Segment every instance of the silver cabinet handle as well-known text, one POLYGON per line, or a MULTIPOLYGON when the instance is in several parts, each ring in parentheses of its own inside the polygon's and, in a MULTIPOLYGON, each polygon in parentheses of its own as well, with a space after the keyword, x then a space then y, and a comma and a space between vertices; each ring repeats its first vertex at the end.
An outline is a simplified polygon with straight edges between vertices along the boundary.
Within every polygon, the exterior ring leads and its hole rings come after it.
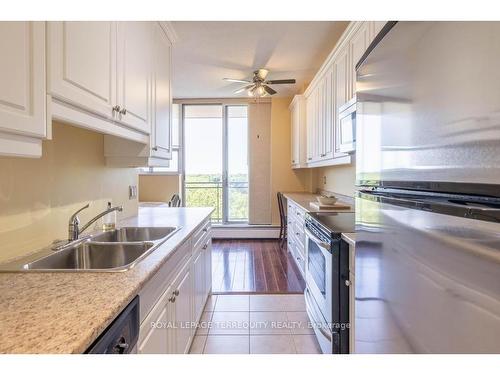
POLYGON ((126 108, 124 108, 120 110, 119 113, 123 115, 126 115, 127 113, 127 112, 126 108))
POLYGON ((346 281, 345 279, 345 285, 348 287, 352 285, 351 281, 347 279, 346 281))
POLYGON ((175 290, 173 293, 174 296, 178 296, 179 294, 179 290, 175 290))
POLYGON ((152 147, 153 152, 154 151, 158 151, 158 147, 157 146, 153 146, 155 147, 152 147))
POLYGON ((116 105, 112 107, 112 110, 117 112, 120 113, 121 107, 118 105, 116 105))
POLYGON ((205 228, 201 231, 206 232, 208 231, 208 228, 205 228))
POLYGON ((176 299, 173 295, 172 297, 169 298, 168 301, 174 303, 176 299))

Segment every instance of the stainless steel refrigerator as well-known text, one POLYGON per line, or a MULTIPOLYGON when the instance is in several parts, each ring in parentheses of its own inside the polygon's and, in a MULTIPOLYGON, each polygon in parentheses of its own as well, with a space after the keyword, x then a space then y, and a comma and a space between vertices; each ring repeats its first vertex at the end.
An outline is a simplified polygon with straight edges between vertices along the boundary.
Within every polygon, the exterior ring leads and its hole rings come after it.
POLYGON ((357 66, 356 161, 356 183, 359 190, 356 202, 356 227, 354 352, 359 353, 500 353, 500 22, 391 22, 381 31, 357 66))

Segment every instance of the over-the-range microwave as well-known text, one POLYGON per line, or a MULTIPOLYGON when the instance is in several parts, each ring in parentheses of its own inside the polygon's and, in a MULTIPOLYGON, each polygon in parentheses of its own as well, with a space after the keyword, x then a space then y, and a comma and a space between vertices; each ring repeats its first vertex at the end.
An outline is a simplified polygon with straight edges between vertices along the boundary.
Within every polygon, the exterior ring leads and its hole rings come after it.
POLYGON ((339 123, 337 137, 336 147, 336 151, 339 152, 350 153, 355 151, 356 143, 356 97, 354 97, 339 108, 339 123))

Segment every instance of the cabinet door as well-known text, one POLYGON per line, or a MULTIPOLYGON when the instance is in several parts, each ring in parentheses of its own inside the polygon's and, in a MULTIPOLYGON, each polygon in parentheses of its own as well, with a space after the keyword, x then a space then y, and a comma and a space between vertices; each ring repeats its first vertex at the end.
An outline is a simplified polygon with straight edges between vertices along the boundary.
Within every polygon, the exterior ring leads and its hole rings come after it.
POLYGON ((0 22, 0 49, 2 53, 0 60, 0 130, 18 134, 42 138, 46 136, 46 121, 45 50, 45 22, 0 22))
POLYGON ((292 166, 296 165, 300 162, 299 157, 300 159, 299 150, 299 123, 300 119, 299 106, 299 102, 297 101, 292 108, 291 113, 291 162, 292 166))
POLYGON ((81 108, 108 118, 113 118, 115 114, 113 108, 116 104, 116 23, 112 22, 49 22, 49 29, 48 47, 50 61, 48 82, 49 86, 49 93, 53 96, 81 108))
POLYGON ((312 161, 314 152, 314 118, 315 114, 314 101, 314 91, 306 98, 306 122, 307 144, 307 161, 308 163, 312 161))
POLYGON ((317 151, 315 157, 316 155, 316 160, 322 160, 324 156, 324 147, 325 125, 325 81, 323 78, 318 85, 317 90, 317 124, 316 147, 317 151))
POLYGON ((174 314, 172 314, 175 324, 175 331, 173 337, 173 348, 174 353, 179 354, 187 353, 188 352, 193 330, 190 324, 193 321, 192 316, 192 306, 191 302, 193 297, 192 286, 192 275, 189 267, 185 267, 184 269, 179 275, 172 289, 175 300, 170 305, 174 314))
POLYGON ((149 135, 151 128, 151 116, 150 105, 151 99, 152 57, 153 55, 151 45, 153 29, 151 22, 120 22, 118 25, 118 76, 117 80, 118 92, 118 102, 123 112, 119 116, 119 121, 127 125, 143 132, 149 135))
POLYGON ((200 317, 204 307, 206 286, 205 285, 206 280, 205 275, 205 258, 206 254, 204 250, 200 249, 194 251, 199 251, 193 263, 192 269, 193 271, 193 279, 194 283, 193 290, 194 312, 194 318, 197 319, 200 317))
POLYGON ((173 325, 169 305, 171 304, 172 288, 167 288, 160 297, 149 313, 144 319, 140 327, 138 344, 137 345, 139 354, 166 354, 172 351, 170 347, 171 337, 175 329, 173 325))
POLYGON ((323 159, 329 159, 333 158, 334 152, 334 143, 335 115, 334 84, 334 71, 333 67, 325 74, 325 112, 324 135, 324 147, 323 152, 324 154, 323 159))
POLYGON ((203 304, 205 304, 206 300, 212 289, 212 245, 211 236, 209 233, 209 239, 207 240, 205 252, 205 259, 204 257, 205 265, 205 294, 203 304))
POLYGON ((348 100, 355 95, 356 91, 356 71, 355 69, 356 65, 363 55, 368 47, 369 42, 370 38, 370 30, 368 22, 362 22, 358 29, 352 37, 349 42, 349 49, 350 71, 350 83, 348 95, 348 100))
POLYGON ((159 24, 155 23, 154 28, 154 42, 153 87, 153 121, 151 131, 152 138, 151 146, 152 148, 151 152, 152 156, 167 159, 171 159, 171 110, 172 106, 171 83, 171 44, 162 28, 159 24))
POLYGON ((138 354, 168 354, 168 340, 167 327, 169 323, 167 306, 163 305, 159 315, 156 316, 154 322, 149 320, 145 323, 150 325, 143 328, 141 325, 141 329, 145 329, 149 331, 144 338, 138 343, 138 354), (151 326, 153 322, 156 326, 151 326))
POLYGON ((349 62, 348 55, 348 46, 344 46, 339 52, 336 59, 334 64, 335 68, 335 72, 336 88, 335 92, 336 102, 336 110, 338 113, 338 108, 347 102, 349 98, 349 75, 348 66, 349 62))

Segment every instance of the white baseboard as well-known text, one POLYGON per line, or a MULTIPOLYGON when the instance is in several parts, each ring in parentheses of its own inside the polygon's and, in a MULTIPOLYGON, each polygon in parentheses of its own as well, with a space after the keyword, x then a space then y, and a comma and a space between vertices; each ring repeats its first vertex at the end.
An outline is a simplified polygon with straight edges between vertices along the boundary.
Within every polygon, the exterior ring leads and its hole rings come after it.
POLYGON ((279 238, 279 234, 280 230, 279 227, 268 227, 270 228, 262 227, 253 228, 251 227, 222 227, 212 226, 212 238, 219 239, 244 239, 275 239, 279 238))

